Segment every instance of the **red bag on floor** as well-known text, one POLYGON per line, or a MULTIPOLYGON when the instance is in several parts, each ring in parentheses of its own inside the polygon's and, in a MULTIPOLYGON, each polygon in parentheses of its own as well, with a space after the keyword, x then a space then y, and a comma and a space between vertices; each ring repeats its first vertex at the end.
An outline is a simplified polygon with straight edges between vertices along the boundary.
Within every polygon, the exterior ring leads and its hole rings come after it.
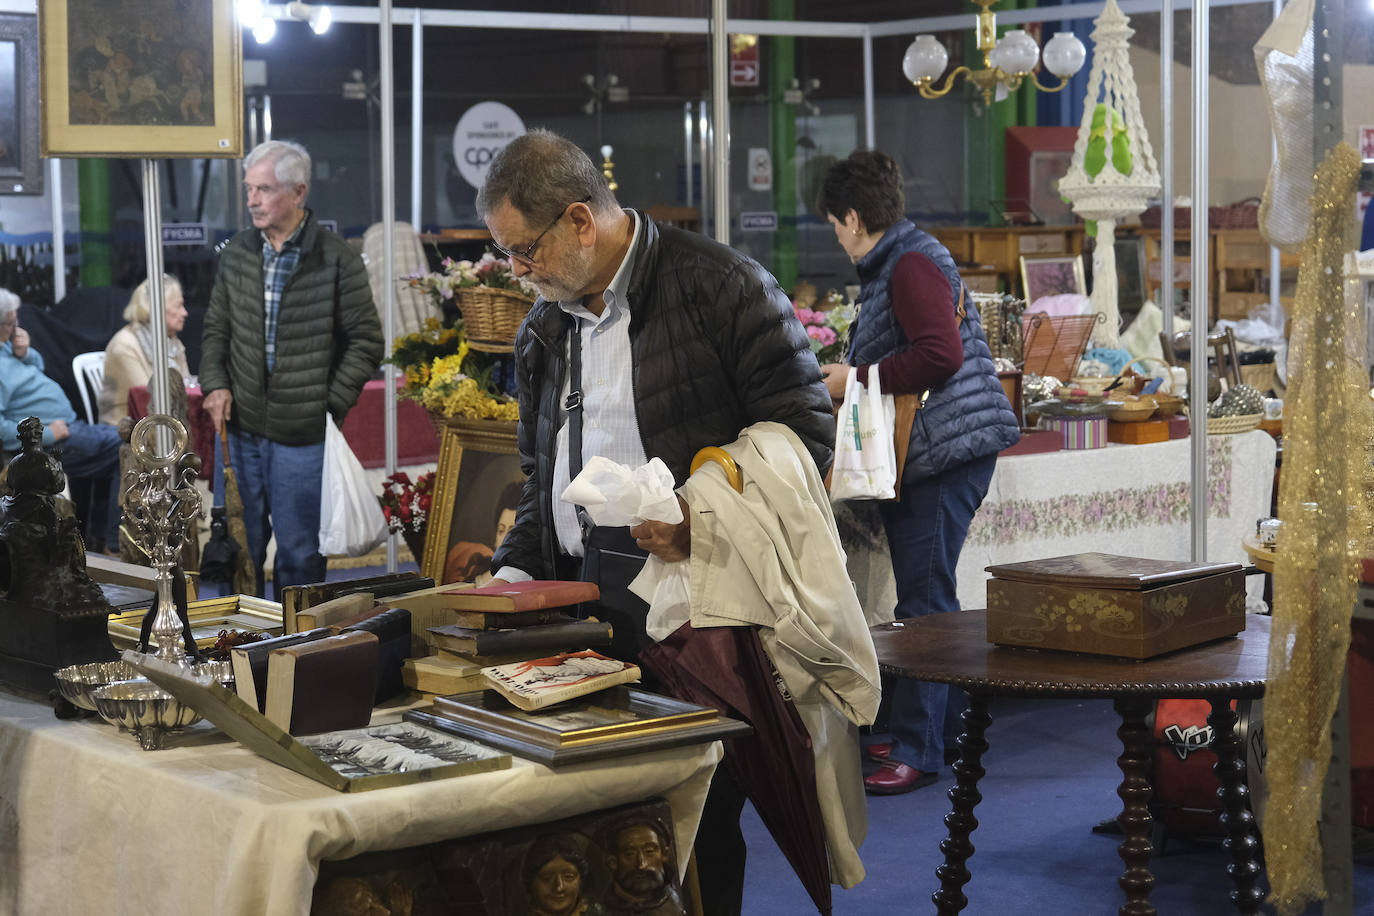
MULTIPOLYGON (((1157 701, 1151 725, 1153 737, 1152 778, 1154 789, 1150 812, 1158 822, 1169 829, 1188 833, 1224 836, 1220 821, 1222 806, 1218 793, 1220 784, 1214 770, 1217 755, 1211 750, 1212 728, 1207 722, 1212 704, 1202 699, 1164 699, 1157 701)), ((1232 708, 1239 712, 1238 732, 1246 764, 1243 782, 1249 789, 1251 805, 1257 821, 1261 818, 1264 800, 1263 771, 1265 749, 1260 704, 1256 701, 1232 702, 1232 708)))

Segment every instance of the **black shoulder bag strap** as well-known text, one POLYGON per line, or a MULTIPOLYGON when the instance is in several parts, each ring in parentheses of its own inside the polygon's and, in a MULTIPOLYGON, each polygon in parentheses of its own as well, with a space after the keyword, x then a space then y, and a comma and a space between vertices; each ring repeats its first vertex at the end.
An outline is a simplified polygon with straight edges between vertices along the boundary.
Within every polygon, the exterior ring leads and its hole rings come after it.
MULTIPOLYGON (((583 420, 583 394, 581 388, 581 319, 573 315, 569 344, 569 393, 564 403, 564 409, 569 413, 568 464, 570 482, 580 474, 583 468, 583 447, 582 442, 583 420)), ((586 509, 578 504, 576 511, 585 550, 591 531, 594 525, 586 509)))

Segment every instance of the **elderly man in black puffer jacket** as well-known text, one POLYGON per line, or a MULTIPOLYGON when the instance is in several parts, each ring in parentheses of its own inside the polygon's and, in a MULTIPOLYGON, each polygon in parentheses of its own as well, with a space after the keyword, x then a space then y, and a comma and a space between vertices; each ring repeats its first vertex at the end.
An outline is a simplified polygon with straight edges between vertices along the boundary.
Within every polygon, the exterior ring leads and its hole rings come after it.
MULTIPOLYGON (((701 235, 655 224, 640 213, 620 207, 601 173, 578 147, 546 130, 532 130, 497 154, 476 202, 496 244, 541 293, 516 337, 520 407, 519 449, 526 482, 514 526, 492 558, 498 581, 574 577, 586 549, 576 510, 558 498, 579 465, 598 455, 635 468, 658 456, 681 486, 698 449, 730 443, 748 426, 763 421, 783 422, 799 436, 823 475, 831 463, 835 431, 831 400, 806 336, 777 280, 750 258, 701 235)), ((617 655, 632 656, 643 643, 646 606, 623 588, 649 552, 667 561, 683 560, 690 554, 689 521, 676 525, 650 521, 630 529, 594 530, 587 544, 607 548, 600 575, 588 575, 603 586, 600 615, 615 627, 617 655)), ((722 769, 717 771, 696 847, 706 912, 739 912, 745 846, 737 824, 742 797, 722 769)))

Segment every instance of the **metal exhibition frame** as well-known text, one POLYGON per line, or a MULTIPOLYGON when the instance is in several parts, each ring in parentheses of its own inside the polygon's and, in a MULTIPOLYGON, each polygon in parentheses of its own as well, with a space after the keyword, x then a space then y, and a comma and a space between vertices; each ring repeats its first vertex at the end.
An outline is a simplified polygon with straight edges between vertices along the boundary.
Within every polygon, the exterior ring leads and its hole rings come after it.
MULTIPOLYGON (((336 22, 378 26, 382 66, 383 223, 387 239, 394 227, 394 205, 386 206, 388 196, 394 193, 394 98, 390 40, 380 40, 381 35, 409 25, 412 29, 412 83, 420 82, 423 69, 423 30, 427 27, 519 30, 672 33, 711 35, 741 32, 770 36, 849 38, 861 41, 863 48, 864 143, 875 147, 872 39, 912 33, 964 29, 970 27, 972 13, 868 23, 810 22, 720 18, 727 8, 726 0, 711 0, 716 22, 700 17, 530 13, 501 11, 446 10, 406 7, 394 22, 390 0, 383 0, 375 7, 333 7, 336 22)), ((1194 78, 1193 171, 1194 207, 1205 213, 1207 172, 1206 150, 1207 121, 1198 114, 1207 112, 1209 56, 1206 40, 1208 11, 1212 8, 1280 1, 1272 0, 1118 0, 1125 14, 1161 14, 1161 46, 1172 46, 1172 10, 1192 9, 1194 78)), ((1161 54, 1162 121, 1165 133, 1160 157, 1163 198, 1164 257, 1173 258, 1172 108, 1170 55, 1161 54)), ((1103 10, 1101 2, 1076 2, 1054 7, 998 11, 1002 25, 1095 18, 1103 10)), ((1204 560, 1206 471, 1205 438, 1195 437, 1193 453, 1193 550, 1195 558, 1204 560)), ((727 60, 713 59, 712 93, 717 135, 725 138, 712 157, 720 164, 728 161, 728 96, 725 90, 727 60)), ((418 226, 421 209, 423 97, 419 91, 412 93, 412 223, 418 226)), ((728 169, 721 168, 712 194, 718 237, 728 229, 728 169)), ((1193 301, 1205 301, 1209 290, 1205 259, 1193 258, 1193 301)), ((386 418, 388 474, 395 471, 395 405, 389 403, 386 418)), ((0 11, 33 12, 35 0, 0 0, 0 11)), ((265 14, 281 20, 290 19, 285 3, 268 4, 265 14)), ((1163 270, 1165 303, 1172 304, 1172 268, 1163 270)), ((60 206, 53 206, 54 236, 63 232, 60 206)), ((392 297, 388 294, 386 344, 391 346, 392 297)), ((1195 363, 1204 351, 1200 338, 1191 346, 1195 363)), ((1194 338, 1206 335, 1205 323, 1193 323, 1194 338)), ((391 289, 392 266, 387 256, 385 288, 391 289)), ((388 569, 395 569, 394 540, 388 550, 388 569)), ((1166 328, 1172 326, 1172 308, 1165 309, 1166 328)), ((1205 372, 1193 366, 1193 377, 1203 377, 1205 372)))

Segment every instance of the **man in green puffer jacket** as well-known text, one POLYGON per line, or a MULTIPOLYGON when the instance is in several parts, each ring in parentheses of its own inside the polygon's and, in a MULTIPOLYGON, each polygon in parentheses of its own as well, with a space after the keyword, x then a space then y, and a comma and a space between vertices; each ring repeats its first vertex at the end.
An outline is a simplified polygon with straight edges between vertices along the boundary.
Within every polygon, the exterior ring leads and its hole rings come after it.
MULTIPOLYGON (((297 143, 267 140, 245 157, 245 191, 254 228, 238 233, 224 246, 205 321, 199 377, 205 394, 204 407, 218 430, 226 425, 230 454, 243 502, 249 549, 258 570, 257 595, 264 595, 263 568, 268 540, 276 533, 274 592, 279 597, 284 586, 323 581, 327 564, 318 549, 326 413, 339 425, 380 363, 384 341, 363 261, 339 236, 321 228, 305 205, 311 171, 310 155, 297 143)), ((223 473, 216 474, 216 502, 223 503, 223 473)))

